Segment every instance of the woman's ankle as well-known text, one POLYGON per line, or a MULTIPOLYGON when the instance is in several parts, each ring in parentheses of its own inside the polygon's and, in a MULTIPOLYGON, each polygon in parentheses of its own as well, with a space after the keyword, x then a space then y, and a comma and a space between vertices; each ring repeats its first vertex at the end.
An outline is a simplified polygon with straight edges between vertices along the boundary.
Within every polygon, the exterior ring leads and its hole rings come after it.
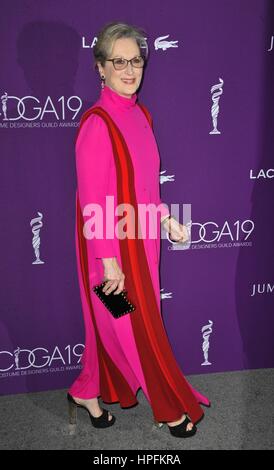
POLYGON ((167 422, 168 425, 172 425, 175 426, 179 424, 185 420, 186 416, 186 414, 183 414, 181 418, 181 419, 171 422, 167 422))

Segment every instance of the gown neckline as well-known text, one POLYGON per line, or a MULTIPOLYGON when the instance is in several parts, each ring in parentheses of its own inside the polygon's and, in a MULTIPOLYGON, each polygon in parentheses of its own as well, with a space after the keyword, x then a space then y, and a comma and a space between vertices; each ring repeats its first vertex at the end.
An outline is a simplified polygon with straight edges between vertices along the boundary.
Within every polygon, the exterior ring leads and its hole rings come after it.
POLYGON ((105 99, 109 102, 113 104, 122 108, 128 109, 133 108, 136 104, 137 97, 137 93, 131 94, 133 95, 129 98, 125 97, 121 95, 109 86, 105 85, 103 89, 101 91, 101 98, 105 99))

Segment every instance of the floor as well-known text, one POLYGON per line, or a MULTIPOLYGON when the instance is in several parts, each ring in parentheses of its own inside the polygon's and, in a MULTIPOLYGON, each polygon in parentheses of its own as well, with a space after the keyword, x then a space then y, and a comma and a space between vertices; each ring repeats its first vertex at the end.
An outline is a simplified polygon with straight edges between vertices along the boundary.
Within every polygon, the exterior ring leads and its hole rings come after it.
POLYGON ((0 396, 1 427, 0 432, 0 449, 28 449, 32 450, 45 449, 86 449, 106 450, 135 449, 141 450, 214 449, 274 449, 274 369, 253 370, 188 376, 188 380, 196 388, 210 398, 212 404, 210 408, 203 407, 205 414, 204 419, 197 425, 198 429, 196 435, 188 439, 176 438, 171 435, 166 425, 159 428, 155 427, 150 407, 141 389, 137 393, 139 404, 129 409, 121 409, 119 404, 107 405, 100 400, 100 405, 110 410, 117 418, 115 426, 105 429, 97 429, 92 426, 87 412, 83 409, 78 409, 78 423, 76 429, 68 425, 68 412, 66 396, 67 390, 0 396))

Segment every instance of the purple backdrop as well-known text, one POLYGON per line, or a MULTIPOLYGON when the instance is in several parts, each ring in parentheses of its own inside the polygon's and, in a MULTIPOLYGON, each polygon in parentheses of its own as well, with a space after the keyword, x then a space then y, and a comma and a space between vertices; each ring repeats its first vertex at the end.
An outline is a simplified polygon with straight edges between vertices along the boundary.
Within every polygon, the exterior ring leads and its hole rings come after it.
POLYGON ((273 221, 274 189, 273 137, 274 119, 273 108, 274 2, 251 0, 199 0, 195 2, 175 0, 170 4, 154 0, 133 2, 48 0, 44 2, 15 0, 1 2, 1 85, 0 120, 1 142, 1 202, 2 208, 1 255, 0 384, 1 395, 68 387, 79 373, 84 340, 84 328, 77 277, 74 238, 76 176, 74 162, 74 139, 81 114, 94 103, 100 92, 99 76, 93 71, 92 49, 98 30, 108 21, 124 21, 146 28, 150 59, 138 98, 147 105, 153 116, 155 133, 161 156, 161 196, 165 203, 191 204, 192 242, 189 249, 178 250, 167 240, 162 240, 161 273, 162 312, 168 335, 178 361, 185 375, 268 367, 274 367, 273 339, 274 335, 273 301, 274 285, 274 225, 273 221))

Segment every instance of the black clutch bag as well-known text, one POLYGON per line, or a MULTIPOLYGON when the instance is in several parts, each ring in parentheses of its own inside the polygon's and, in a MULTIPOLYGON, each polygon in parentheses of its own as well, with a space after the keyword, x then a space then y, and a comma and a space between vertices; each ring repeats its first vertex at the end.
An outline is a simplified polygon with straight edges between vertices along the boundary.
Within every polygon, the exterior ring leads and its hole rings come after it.
POLYGON ((107 281, 105 281, 100 284, 93 287, 92 289, 104 304, 106 308, 110 311, 114 318, 118 318, 126 314, 136 310, 136 308, 129 300, 126 295, 127 291, 124 290, 118 294, 114 294, 113 290, 108 296, 102 289, 105 285, 107 281))

